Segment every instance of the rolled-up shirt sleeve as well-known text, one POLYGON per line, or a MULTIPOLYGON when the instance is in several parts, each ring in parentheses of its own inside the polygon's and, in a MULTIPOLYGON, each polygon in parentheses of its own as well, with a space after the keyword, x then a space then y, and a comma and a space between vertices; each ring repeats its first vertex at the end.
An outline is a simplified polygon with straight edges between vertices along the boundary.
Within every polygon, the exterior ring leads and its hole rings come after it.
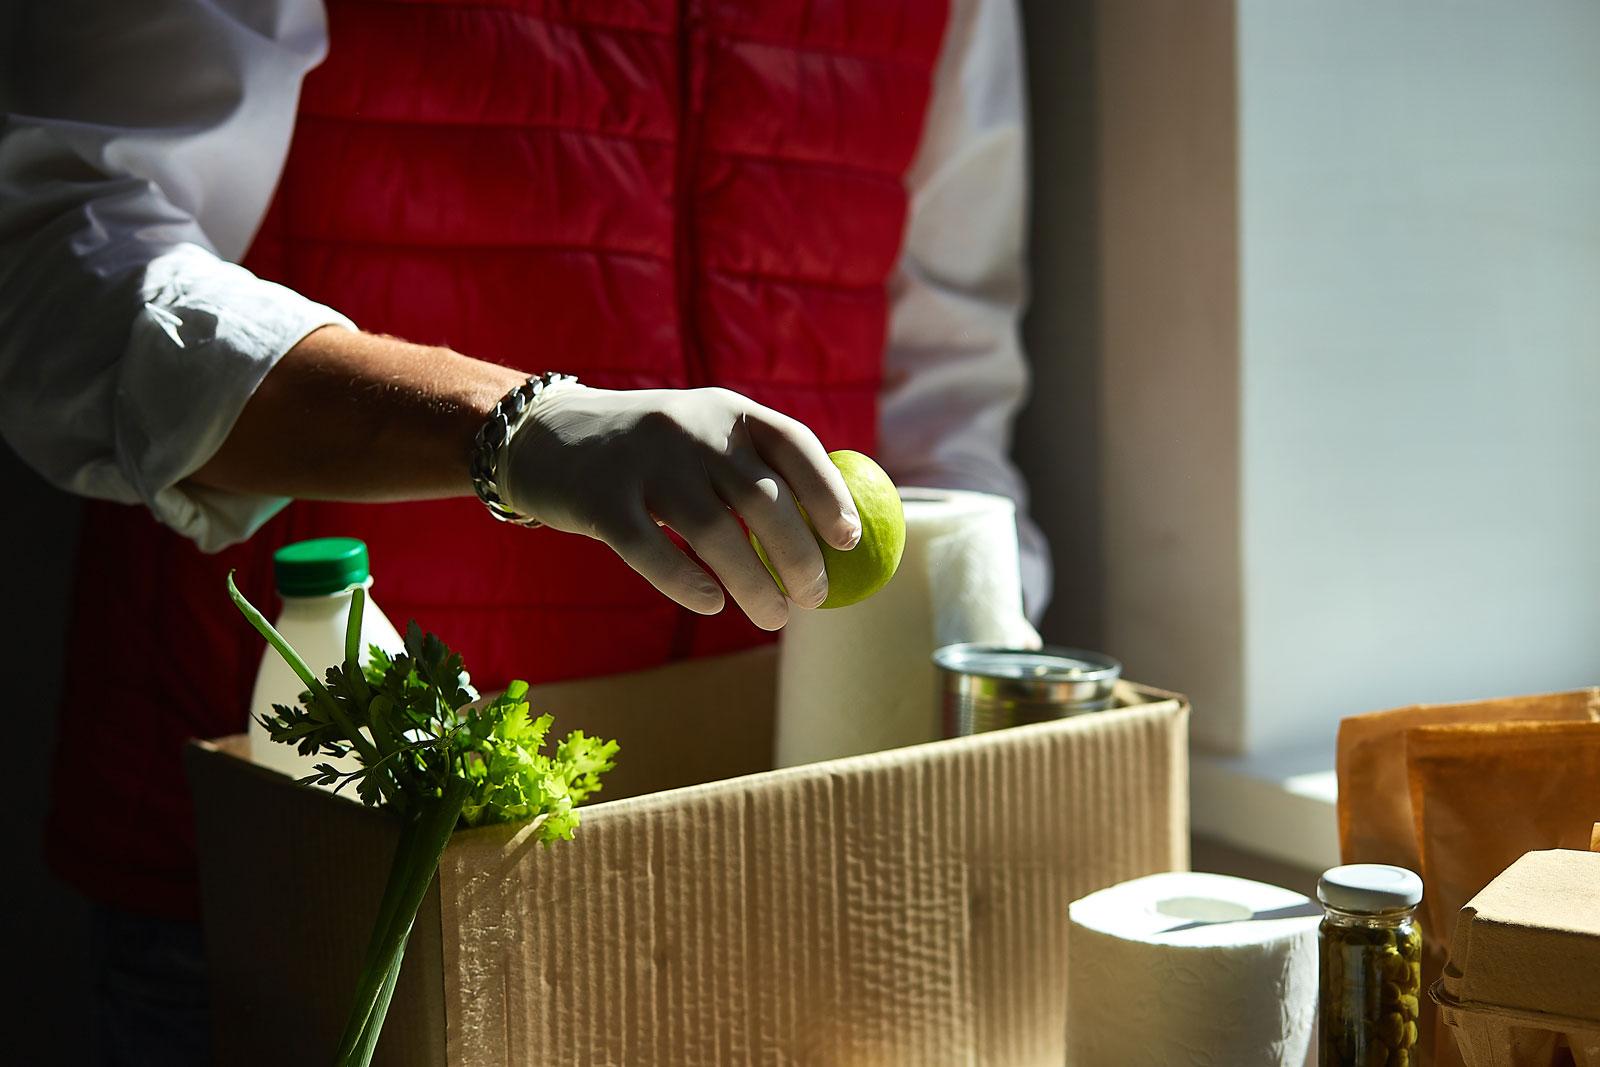
POLYGON ((24 461, 60 487, 81 495, 148 506, 156 517, 211 551, 248 536, 287 501, 281 498, 222 492, 185 481, 219 449, 251 394, 280 357, 309 333, 327 324, 354 328, 346 317, 230 262, 242 255, 263 215, 287 151, 302 77, 321 57, 326 40, 322 8, 315 0, 285 0, 276 4, 190 0, 102 1, 28 5, 21 21, 0 146, 0 432, 24 461))
POLYGON ((905 244, 890 292, 893 299, 880 418, 880 457, 896 479, 906 484, 978 490, 1009 497, 1017 503, 1024 598, 1030 617, 1037 622, 1047 605, 1052 581, 1048 545, 1027 513, 1026 485, 1009 457, 1013 421, 1027 394, 1028 374, 1019 336, 1019 321, 1026 298, 1025 243, 1027 153, 1022 61, 1017 12, 1013 0, 954 0, 920 151, 907 180, 911 201, 905 244))

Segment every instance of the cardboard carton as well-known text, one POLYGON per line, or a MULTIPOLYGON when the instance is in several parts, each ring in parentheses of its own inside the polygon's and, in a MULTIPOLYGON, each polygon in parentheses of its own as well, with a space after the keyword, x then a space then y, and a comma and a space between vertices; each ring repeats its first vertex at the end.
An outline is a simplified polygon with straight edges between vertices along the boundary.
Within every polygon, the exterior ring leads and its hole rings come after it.
POLYGON ((1568 1048, 1577 1067, 1600 1067, 1600 853, 1548 849, 1523 855, 1462 908, 1457 920, 1444 975, 1431 989, 1446 1024, 1453 1029, 1466 1067, 1543 1067, 1560 1062, 1558 1049, 1568 1048))
MULTIPOLYGON (((1187 865, 1187 704, 1181 697, 1131 685, 1120 690, 1126 707, 1054 723, 771 772, 773 654, 764 651, 594 682, 541 687, 535 706, 556 713, 558 731, 579 727, 622 742, 607 794, 629 797, 587 807, 576 840, 545 850, 516 825, 457 832, 420 912, 377 1056, 379 1064, 502 1067, 554 1064, 672 1065, 799 1064, 1060 1064, 1064 1057, 1067 903, 1105 885, 1187 865)), ((242 738, 192 747, 190 753, 220 1064, 312 1064, 326 1060, 342 1025, 398 832, 388 815, 296 784, 242 758, 242 738)))

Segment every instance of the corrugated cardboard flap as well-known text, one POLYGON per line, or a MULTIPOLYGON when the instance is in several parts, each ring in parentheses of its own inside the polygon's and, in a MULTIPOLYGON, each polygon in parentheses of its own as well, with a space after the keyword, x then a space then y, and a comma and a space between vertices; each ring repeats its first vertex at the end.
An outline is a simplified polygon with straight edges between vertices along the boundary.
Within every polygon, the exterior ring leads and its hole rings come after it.
POLYGON ((1187 865, 1186 703, 1146 690, 1145 705, 1047 724, 667 792, 588 808, 576 844, 542 850, 516 827, 459 832, 441 864, 445 992, 450 1064, 503 1067, 543 1064, 956 1063, 1059 1064, 1064 1056, 1066 905, 1077 896, 1126 879, 1187 865))
MULTIPOLYGON (((209 977, 214 996, 215 1058, 218 1064, 314 1064, 327 1062, 336 1046, 358 981, 362 952, 372 928, 399 835, 398 823, 385 813, 309 787, 248 761, 246 739, 191 743, 185 759, 194 797, 209 977)), ((438 881, 424 898, 396 988, 391 1016, 376 1051, 376 1062, 389 1067, 437 1067, 445 1061, 445 1018, 442 997, 438 881)))

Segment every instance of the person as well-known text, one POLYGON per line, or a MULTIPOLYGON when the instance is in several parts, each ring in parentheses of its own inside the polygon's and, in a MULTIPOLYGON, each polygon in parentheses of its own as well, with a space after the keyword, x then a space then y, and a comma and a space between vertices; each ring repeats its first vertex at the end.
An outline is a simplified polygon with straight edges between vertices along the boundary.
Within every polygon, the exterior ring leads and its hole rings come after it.
MULTIPOLYGON (((828 543, 847 549, 859 535, 852 503, 824 447, 873 453, 898 482, 1025 496, 1006 449, 1027 379, 1019 344, 1026 162, 1017 14, 1011 0, 838 0, 824 4, 647 0, 622 3, 163 0, 133 5, 106 1, 25 7, 0 150, 0 430, 22 459, 86 504, 47 848, 53 869, 97 903, 104 1044, 137 1062, 205 1062, 192 840, 179 754, 185 738, 239 732, 262 647, 222 594, 230 569, 252 601, 271 603, 271 551, 306 536, 352 535, 368 542, 385 611, 447 635, 483 684, 601 675, 751 647, 783 625, 791 608, 749 547, 735 514, 760 535, 796 603, 820 603, 827 583, 805 515, 828 543), (542 391, 503 445, 484 452, 495 476, 475 487, 467 459, 501 399, 546 371, 579 378, 542 391), (517 522, 496 522, 477 495, 517 522)), ((1026 601, 1037 618, 1048 591, 1048 553, 1026 517, 1021 521, 1026 601)))

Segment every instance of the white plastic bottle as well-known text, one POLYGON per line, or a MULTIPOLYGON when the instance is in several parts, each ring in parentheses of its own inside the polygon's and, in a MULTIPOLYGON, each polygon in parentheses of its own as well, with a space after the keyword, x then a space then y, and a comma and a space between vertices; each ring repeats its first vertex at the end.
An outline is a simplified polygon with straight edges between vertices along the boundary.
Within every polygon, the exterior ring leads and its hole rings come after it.
MULTIPOLYGON (((320 678, 327 668, 343 661, 345 632, 356 587, 369 590, 362 617, 361 660, 366 664, 372 644, 394 655, 404 651, 403 639, 370 597, 372 583, 366 544, 354 538, 324 538, 288 544, 274 554, 274 575, 283 606, 274 626, 320 678)), ((306 686, 271 646, 266 648, 253 692, 248 733, 253 761, 297 779, 313 773, 316 764, 329 763, 346 770, 359 766, 353 758, 341 761, 323 754, 303 756, 291 745, 273 742, 256 717, 270 711, 273 704, 293 705, 306 686)), ((342 795, 355 796, 348 788, 342 795)))

